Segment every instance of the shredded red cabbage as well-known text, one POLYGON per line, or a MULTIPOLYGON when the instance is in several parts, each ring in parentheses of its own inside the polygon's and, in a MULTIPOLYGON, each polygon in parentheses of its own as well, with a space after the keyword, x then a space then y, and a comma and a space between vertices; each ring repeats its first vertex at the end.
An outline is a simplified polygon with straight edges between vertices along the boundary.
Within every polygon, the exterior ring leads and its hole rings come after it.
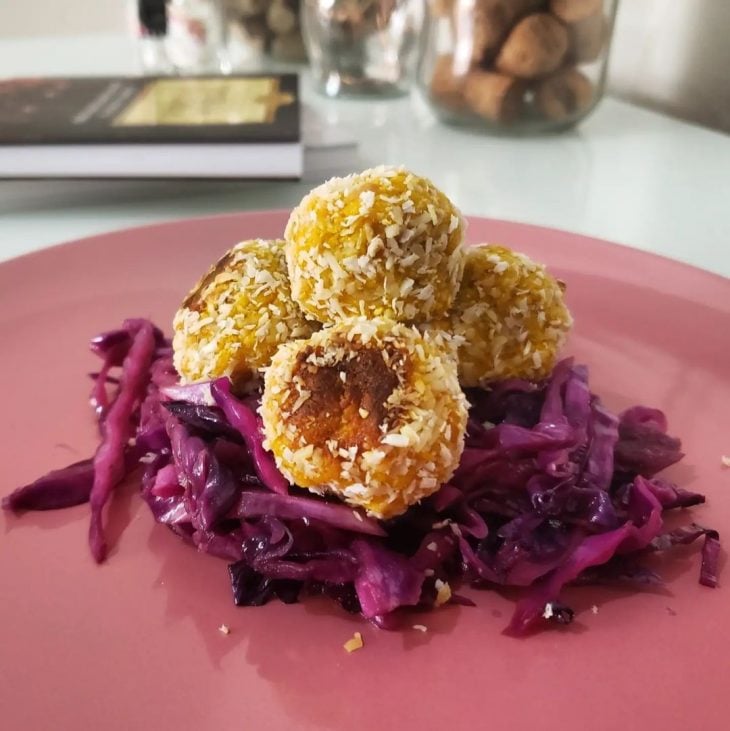
MULTIPOLYGON (((108 409, 98 405, 96 410, 100 414, 102 439, 94 458, 94 478, 89 497, 91 516, 89 531, 89 542, 92 554, 98 563, 105 559, 107 551, 102 522, 102 512, 114 489, 125 476, 124 456, 128 443, 134 432, 132 416, 144 397, 155 348, 154 325, 145 321, 128 321, 123 325, 130 338, 129 347, 121 365, 122 371, 117 394, 108 409)), ((111 361, 110 353, 117 359, 116 345, 106 355, 104 367, 111 361)))
POLYGON ((30 484, 20 487, 2 499, 2 507, 17 512, 27 510, 51 510, 74 506, 88 502, 94 478, 94 467, 92 459, 86 459, 61 469, 52 471, 30 484))
MULTIPOLYGON (((197 549, 228 560, 234 602, 244 606, 259 606, 276 597, 287 604, 316 593, 330 597, 348 612, 359 613, 381 628, 396 628, 405 607, 424 609, 437 605, 437 586, 521 587, 522 594, 506 632, 520 636, 548 622, 568 624, 574 613, 560 599, 565 584, 621 582, 639 587, 662 582, 658 575, 640 564, 643 556, 704 538, 699 583, 715 588, 721 551, 718 532, 694 524, 663 533, 662 511, 701 504, 706 499, 655 475, 682 457, 680 440, 668 435, 666 416, 659 410, 636 406, 615 417, 589 389, 587 369, 568 360, 561 361, 544 383, 513 380, 466 392, 471 404, 465 450, 457 473, 439 492, 396 519, 381 523, 343 504, 290 486, 264 448, 256 393, 240 399, 232 393, 227 379, 181 387, 172 365, 170 344, 150 322, 137 319, 93 339, 91 348, 103 361, 90 395, 102 434, 95 457, 54 471, 4 497, 2 507, 13 511, 54 509, 91 502, 90 548, 98 562, 106 556, 101 514, 116 485, 142 463, 141 492, 155 519, 197 549)), ((473 602, 452 591, 450 602, 469 605, 473 602)))
POLYGON ((264 449, 261 437, 261 421, 254 411, 245 404, 234 397, 231 392, 230 381, 226 379, 218 379, 211 384, 211 392, 215 401, 225 414, 231 425, 238 430, 248 446, 257 474, 264 484, 273 491, 284 495, 288 494, 289 483, 277 469, 271 454, 264 449))

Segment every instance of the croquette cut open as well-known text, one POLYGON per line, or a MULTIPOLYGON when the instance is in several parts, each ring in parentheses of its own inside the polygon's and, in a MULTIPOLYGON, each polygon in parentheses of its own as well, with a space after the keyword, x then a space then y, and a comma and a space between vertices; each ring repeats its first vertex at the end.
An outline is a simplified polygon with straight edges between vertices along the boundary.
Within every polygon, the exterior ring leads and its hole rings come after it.
POLYGON ((292 483, 317 493, 331 493, 379 518, 390 518, 437 491, 456 469, 463 449, 468 405, 459 385, 453 349, 443 335, 436 333, 421 334, 414 328, 385 319, 354 318, 314 334, 310 339, 282 345, 266 372, 261 410, 267 446, 273 453, 278 466, 292 483))
POLYGON ((194 382, 228 375, 235 385, 250 380, 260 368, 267 366, 279 345, 293 338, 307 337, 319 326, 307 319, 292 298, 284 253, 284 240, 253 239, 239 243, 218 260, 188 294, 174 318, 174 364, 183 382, 194 382))
POLYGON ((483 385, 496 380, 511 378, 541 379, 550 373, 572 324, 572 318, 565 304, 562 285, 541 266, 524 255, 499 245, 483 244, 467 247, 464 276, 449 317, 438 325, 453 333, 459 343, 459 371, 461 383, 465 386, 483 385))
POLYGON ((445 315, 453 302, 462 276, 464 223, 458 210, 443 193, 428 180, 404 169, 382 166, 342 178, 333 178, 310 192, 292 212, 285 232, 287 260, 294 298, 309 315, 327 325, 352 316, 385 317, 404 322, 428 319, 445 315))

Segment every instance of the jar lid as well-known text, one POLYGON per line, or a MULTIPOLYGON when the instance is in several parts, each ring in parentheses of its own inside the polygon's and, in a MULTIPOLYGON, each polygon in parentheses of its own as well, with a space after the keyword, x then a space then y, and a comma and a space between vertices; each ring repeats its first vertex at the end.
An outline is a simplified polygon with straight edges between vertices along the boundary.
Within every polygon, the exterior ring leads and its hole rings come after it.
POLYGON ((167 32, 167 21, 166 0, 138 0, 138 15, 140 23, 148 35, 155 36, 164 36, 167 32))

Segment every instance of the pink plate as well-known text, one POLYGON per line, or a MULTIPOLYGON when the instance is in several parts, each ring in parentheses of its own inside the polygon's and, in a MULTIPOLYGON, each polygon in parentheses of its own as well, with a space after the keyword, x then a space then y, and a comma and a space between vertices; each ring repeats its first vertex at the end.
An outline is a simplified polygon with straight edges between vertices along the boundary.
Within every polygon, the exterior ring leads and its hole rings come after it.
MULTIPOLYGON (((232 605, 225 563, 194 552, 154 521, 131 488, 119 492, 112 507, 112 553, 106 565, 95 566, 86 547, 87 507, 0 519, 0 727, 12 731, 44 729, 126 731, 141 729, 201 730, 442 729, 678 730, 730 728, 727 681, 730 670, 730 590, 698 586, 698 550, 679 550, 663 561, 667 590, 641 593, 607 588, 570 590, 569 599, 579 616, 567 631, 547 631, 523 641, 502 636, 513 601, 494 592, 474 592, 477 608, 451 607, 419 618, 429 632, 386 633, 343 614, 329 604, 313 600, 292 607, 274 603, 259 609, 239 609, 232 605), (357 629, 364 635, 365 649, 347 656, 342 645, 357 629), (217 629, 223 623, 232 629, 227 637, 217 629)), ((0 266, 0 382, 3 386, 0 426, 0 491, 4 493, 46 471, 91 454, 96 432, 86 401, 94 359, 85 347, 89 336, 138 314, 168 325, 179 300, 211 260, 240 238, 281 236, 284 212, 264 212, 172 223, 103 235, 11 261, 0 266)), ((615 410, 638 401, 666 409, 674 432, 683 437, 687 458, 672 476, 686 487, 707 493, 709 504, 694 510, 692 518, 725 531, 730 521, 730 471, 722 471, 720 456, 730 453, 730 281, 678 263, 573 234, 510 223, 472 219, 470 240, 498 240, 545 261, 566 283, 577 326, 567 349, 591 367, 593 386, 615 410)))

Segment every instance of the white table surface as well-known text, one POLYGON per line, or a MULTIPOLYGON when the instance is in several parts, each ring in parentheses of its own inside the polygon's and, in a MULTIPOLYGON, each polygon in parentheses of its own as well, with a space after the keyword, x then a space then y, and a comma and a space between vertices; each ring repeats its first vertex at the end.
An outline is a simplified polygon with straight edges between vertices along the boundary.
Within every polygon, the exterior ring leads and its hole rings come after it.
MULTIPOLYGON (((403 164, 432 178, 466 213, 539 224, 591 235, 666 255, 730 277, 730 137, 680 122, 613 99, 605 99, 594 114, 575 131, 562 135, 521 139, 486 137, 439 124, 418 97, 381 101, 330 101, 313 94, 305 80, 304 96, 330 121, 348 126, 357 139, 363 168, 380 163, 403 164)), ((76 238, 155 221, 243 210, 292 207, 312 183, 164 182, 115 182, 0 182, 0 260, 76 238)), ((0 41, 0 76, 134 73, 137 61, 131 41, 120 36, 85 37, 0 41)))

